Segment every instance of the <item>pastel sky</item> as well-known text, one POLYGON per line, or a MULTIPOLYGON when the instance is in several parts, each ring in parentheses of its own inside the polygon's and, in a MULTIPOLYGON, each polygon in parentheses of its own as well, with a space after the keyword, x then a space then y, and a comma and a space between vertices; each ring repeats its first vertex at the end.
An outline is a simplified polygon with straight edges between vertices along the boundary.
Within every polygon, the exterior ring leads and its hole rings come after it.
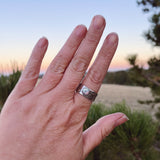
POLYGON ((127 68, 129 66, 126 60, 127 55, 135 53, 139 54, 139 59, 143 61, 139 63, 144 64, 146 60, 150 57, 154 55, 158 55, 159 49, 151 46, 143 37, 143 32, 149 28, 149 20, 148 22, 149 15, 142 13, 141 7, 137 7, 136 0, 80 0, 78 1, 72 0, 6 0, 0 0, 0 71, 6 70, 8 66, 11 62, 16 61, 20 65, 25 65, 34 45, 38 39, 44 36, 48 38, 49 42, 49 47, 46 55, 43 62, 42 70, 44 70, 55 56, 59 50, 63 45, 70 34, 76 25, 80 24, 84 24, 88 27, 93 16, 99 14, 103 15, 106 20, 106 28, 103 35, 94 57, 95 58, 102 43, 106 35, 111 32, 117 32, 119 36, 119 46, 117 50, 116 55, 111 63, 110 70, 114 70, 127 68))

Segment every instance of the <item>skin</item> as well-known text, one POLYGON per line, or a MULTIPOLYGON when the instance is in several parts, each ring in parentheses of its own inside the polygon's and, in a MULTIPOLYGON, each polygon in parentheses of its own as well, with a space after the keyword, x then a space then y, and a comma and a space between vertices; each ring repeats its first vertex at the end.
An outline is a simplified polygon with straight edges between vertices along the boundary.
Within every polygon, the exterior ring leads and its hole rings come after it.
MULTIPOLYGON (((92 126, 85 131, 83 131, 83 125, 87 117, 88 111, 92 102, 87 99, 75 91, 80 83, 98 44, 105 27, 105 19, 99 15, 94 17, 88 30, 82 25, 80 25, 75 28, 66 42, 55 58, 53 59, 41 81, 36 86, 42 60, 47 49, 48 43, 47 38, 42 38, 38 41, 33 50, 29 60, 25 68, 19 81, 7 100, 0 115, 0 157, 4 160, 63 160, 84 160, 89 153, 93 149, 117 126, 128 120, 126 116, 122 113, 117 113, 105 116, 100 119, 92 126)), ((82 83, 97 93, 104 77, 107 71, 118 44, 118 37, 116 33, 110 33, 106 38, 93 65, 92 65, 82 83)))

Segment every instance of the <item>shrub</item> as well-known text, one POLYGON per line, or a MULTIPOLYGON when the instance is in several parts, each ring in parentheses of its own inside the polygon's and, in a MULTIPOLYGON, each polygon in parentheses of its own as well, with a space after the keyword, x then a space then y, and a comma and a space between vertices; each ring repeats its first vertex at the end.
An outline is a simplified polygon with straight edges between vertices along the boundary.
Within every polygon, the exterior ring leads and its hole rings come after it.
POLYGON ((109 136, 104 139, 102 143, 91 152, 87 159, 88 160, 158 160, 158 153, 153 146, 155 137, 157 130, 157 124, 153 121, 151 116, 144 112, 132 111, 127 107, 126 107, 125 103, 121 103, 123 104, 117 104, 109 109, 105 109, 104 105, 98 104, 93 104, 89 112, 88 117, 84 126, 86 130, 86 128, 87 128, 94 123, 102 116, 113 113, 118 112, 122 112, 126 114, 129 118, 130 120, 124 124, 116 128, 109 136))
POLYGON ((15 86, 18 81, 21 74, 21 71, 17 70, 19 69, 15 70, 13 69, 12 75, 11 73, 9 76, 5 75, 1 75, 0 78, 0 109, 1 109, 7 98, 15 86))
POLYGON ((130 78, 129 72, 127 71, 119 71, 115 72, 108 72, 105 77, 103 81, 103 83, 112 84, 128 85, 133 85, 133 83, 130 78))

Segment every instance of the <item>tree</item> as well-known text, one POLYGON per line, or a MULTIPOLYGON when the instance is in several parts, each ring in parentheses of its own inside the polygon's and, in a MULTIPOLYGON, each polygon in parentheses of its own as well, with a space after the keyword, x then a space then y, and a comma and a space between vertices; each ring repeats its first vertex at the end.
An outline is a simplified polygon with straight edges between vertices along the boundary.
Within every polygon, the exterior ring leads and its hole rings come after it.
MULTIPOLYGON (((130 64, 131 64, 132 68, 130 69, 134 76, 132 77, 135 78, 136 76, 137 82, 135 83, 139 83, 141 86, 143 81, 144 83, 144 79, 146 80, 147 84, 152 90, 153 94, 159 97, 160 97, 160 57, 153 57, 148 60, 148 62, 147 62, 149 67, 148 70, 145 70, 137 64, 137 55, 129 55, 127 59, 130 64), (143 77, 143 79, 142 80, 138 77, 143 77)), ((145 33, 145 38, 150 41, 153 46, 160 46, 160 0, 137 0, 138 5, 142 6, 142 8, 143 12, 147 13, 151 13, 152 15, 150 19, 151 26, 149 30, 146 32, 145 33)))
POLYGON ((137 0, 138 5, 144 6, 143 7, 143 11, 146 13, 150 12, 151 14, 152 12, 152 16, 150 17, 150 21, 151 25, 150 29, 144 33, 145 38, 151 42, 154 46, 160 46, 160 0, 137 0))
POLYGON ((148 69, 146 70, 141 67, 137 64, 137 55, 129 55, 127 58, 128 61, 132 67, 130 70, 130 72, 132 72, 133 77, 132 79, 137 82, 138 85, 143 86, 142 81, 144 84, 144 82, 146 83, 145 86, 149 86, 152 90, 153 95, 158 96, 160 96, 160 57, 153 57, 149 59, 147 63, 148 63, 148 69), (142 77, 144 78, 139 78, 142 77))
MULTIPOLYGON (((140 67, 137 63, 137 55, 131 55, 127 58, 128 62, 132 65, 132 68, 131 68, 133 80, 136 79, 136 83, 141 84, 143 83, 145 78, 147 85, 145 86, 149 86, 151 89, 154 96, 154 100, 140 101, 142 103, 152 104, 152 107, 154 107, 154 105, 160 102, 160 57, 152 57, 147 61, 148 65, 148 70, 143 69, 143 67, 140 67), (139 80, 140 78, 138 77, 143 77, 143 81, 140 81, 139 80)), ((160 47, 160 0, 137 0, 138 5, 143 6, 143 11, 146 13, 151 13, 152 15, 150 19, 151 26, 149 30, 144 34, 145 38, 150 41, 153 46, 155 46, 160 47)))

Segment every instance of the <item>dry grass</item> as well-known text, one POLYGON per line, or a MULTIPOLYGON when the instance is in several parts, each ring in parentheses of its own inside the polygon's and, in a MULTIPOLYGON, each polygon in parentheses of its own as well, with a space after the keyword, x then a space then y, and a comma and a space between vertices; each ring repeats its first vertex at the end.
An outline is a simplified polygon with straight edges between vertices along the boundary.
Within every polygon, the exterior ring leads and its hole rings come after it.
POLYGON ((160 105, 156 105, 154 109, 149 105, 144 104, 140 104, 139 105, 138 100, 149 100, 153 99, 152 94, 150 90, 150 88, 146 87, 147 88, 139 87, 127 86, 117 85, 103 84, 101 87, 101 88, 95 101, 95 103, 102 103, 106 105, 106 106, 110 106, 116 103, 120 103, 123 101, 132 109, 140 110, 144 110, 150 113, 152 114, 150 115, 154 115, 157 110, 158 106, 160 106, 160 105))

